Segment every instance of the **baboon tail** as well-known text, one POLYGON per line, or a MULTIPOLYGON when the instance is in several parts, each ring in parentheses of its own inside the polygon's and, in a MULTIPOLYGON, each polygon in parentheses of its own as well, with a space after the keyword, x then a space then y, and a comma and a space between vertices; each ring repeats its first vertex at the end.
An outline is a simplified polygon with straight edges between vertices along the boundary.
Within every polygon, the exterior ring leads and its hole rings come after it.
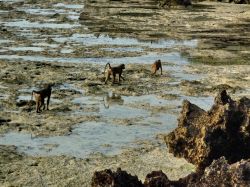
POLYGON ((33 89, 31 97, 31 102, 33 99, 33 95, 34 91, 33 89))
POLYGON ((109 64, 108 62, 105 66, 104 71, 104 77, 105 75, 105 71, 107 67, 108 64, 109 68, 111 68, 110 62, 109 64))

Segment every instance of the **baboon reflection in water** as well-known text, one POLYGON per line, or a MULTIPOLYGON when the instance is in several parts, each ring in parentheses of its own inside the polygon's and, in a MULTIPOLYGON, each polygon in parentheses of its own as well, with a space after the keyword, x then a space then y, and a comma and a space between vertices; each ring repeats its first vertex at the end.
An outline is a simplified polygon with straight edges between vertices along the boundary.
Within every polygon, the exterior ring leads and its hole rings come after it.
POLYGON ((124 101, 121 96, 112 92, 110 97, 109 93, 107 93, 107 95, 103 97, 104 105, 105 108, 109 108, 110 105, 118 104, 119 105, 123 105, 124 101))

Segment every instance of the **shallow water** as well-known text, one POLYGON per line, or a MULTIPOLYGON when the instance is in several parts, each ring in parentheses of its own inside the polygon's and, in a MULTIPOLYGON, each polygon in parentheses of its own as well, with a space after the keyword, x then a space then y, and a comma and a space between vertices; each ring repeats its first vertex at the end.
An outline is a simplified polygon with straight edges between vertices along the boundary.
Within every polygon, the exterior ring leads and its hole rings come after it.
MULTIPOLYGON (((85 107, 95 106, 99 108, 99 111, 87 112, 82 113, 82 115, 99 115, 103 122, 85 122, 75 126, 70 135, 49 137, 32 137, 32 134, 10 132, 0 137, 1 144, 6 145, 16 145, 20 151, 33 155, 69 155, 79 157, 87 157, 89 154, 98 152, 110 155, 117 154, 124 148, 138 146, 135 141, 148 140, 153 140, 157 133, 168 133, 176 127, 178 116, 166 113, 158 113, 154 114, 150 112, 150 107, 147 109, 137 109, 129 106, 131 103, 140 105, 141 103, 148 104, 153 107, 156 106, 166 106, 168 101, 161 99, 157 99, 155 95, 145 95, 140 97, 134 96, 122 96, 120 100, 118 99, 112 102, 108 108, 104 107, 102 97, 90 97, 84 96, 80 98, 77 98, 72 101, 77 104, 81 104, 85 107), (119 125, 114 122, 120 119, 125 119, 132 120, 130 125, 119 125)), ((206 110, 210 108, 213 102, 212 97, 207 97, 199 98, 183 96, 183 99, 187 99, 206 110)), ((168 102, 177 106, 181 105, 182 99, 168 102)), ((31 96, 21 96, 17 99, 25 100, 25 99, 29 100, 31 96)), ((57 103, 58 101, 52 98, 51 102, 57 103)))
POLYGON ((44 49, 40 47, 10 47, 9 50, 14 51, 36 51, 34 52, 44 51, 44 49))
POLYGON ((100 35, 96 36, 93 34, 73 34, 72 36, 68 37, 64 37, 52 38, 57 42, 58 42, 62 43, 67 41, 71 41, 75 42, 80 43, 87 46, 100 45, 118 45, 125 46, 123 45, 132 46, 140 46, 154 48, 169 48, 177 46, 182 46, 195 47, 197 44, 197 40, 192 40, 186 41, 188 40, 183 41, 169 40, 162 40, 151 42, 146 42, 140 41, 134 38, 120 38, 122 37, 117 38, 113 38, 107 35, 100 35))
MULTIPOLYGON (((146 139, 154 139, 155 134, 168 130, 167 125, 163 126, 155 125, 138 126, 136 125, 132 126, 128 126, 116 125, 108 123, 87 122, 80 124, 73 130, 71 135, 66 136, 42 137, 32 138, 32 134, 17 133, 11 132, 7 134, 0 138, 1 144, 8 145, 14 145, 18 146, 19 150, 26 153, 33 155, 70 155, 78 157, 85 157, 92 153, 100 152, 109 155, 118 154, 124 146, 136 146, 136 141, 146 139), (51 145, 48 150, 48 145, 51 145)), ((169 118, 168 123, 171 127, 176 121, 176 120, 173 116, 169 118)))
POLYGON ((132 63, 132 64, 136 63, 151 64, 156 59, 160 59, 163 61, 169 61, 178 64, 188 64, 188 60, 180 56, 180 54, 175 52, 166 54, 160 54, 151 52, 151 53, 144 55, 133 57, 124 57, 118 58, 106 57, 100 58, 102 57, 96 58, 97 57, 90 58, 92 57, 80 58, 76 58, 56 57, 37 56, 9 55, 0 55, 0 59, 14 60, 19 59, 24 61, 45 62, 51 62, 72 63, 85 63, 100 64, 104 64, 104 65, 109 62, 112 62, 112 64, 122 64, 120 63, 128 64, 132 63))
POLYGON ((4 23, 4 26, 8 27, 12 27, 27 28, 42 28, 59 29, 68 29, 76 27, 78 27, 81 25, 77 24, 61 23, 45 23, 35 22, 31 22, 27 20, 17 20, 15 21, 4 23))
MULTIPOLYGON (((69 63, 89 63, 101 65, 108 63, 117 64, 123 63, 128 64, 140 63, 147 64, 152 64, 155 60, 160 59, 165 62, 163 68, 175 79, 167 84, 178 84, 183 80, 197 80, 202 79, 204 75, 191 74, 185 71, 189 63, 188 59, 182 57, 180 52, 176 51, 172 52, 167 52, 163 49, 173 49, 181 46, 193 48, 197 46, 197 40, 186 40, 182 41, 161 39, 157 41, 142 41, 136 38, 128 37, 114 37, 104 34, 93 34, 83 23, 79 23, 78 18, 81 11, 85 8, 83 4, 50 3, 50 7, 45 7, 38 3, 34 5, 25 5, 18 7, 17 11, 24 11, 31 18, 26 18, 14 19, 10 17, 0 21, 0 25, 16 35, 10 38, 0 38, 0 44, 5 46, 0 52, 0 60, 17 61, 46 62, 55 63, 53 62, 69 63), (120 54, 124 53, 123 57, 101 57, 91 56, 91 50, 87 57, 82 56, 74 57, 66 56, 78 50, 78 47, 92 47, 93 49, 120 54), (48 50, 51 53, 58 51, 64 56, 53 55, 54 57, 44 55, 43 52, 48 50), (67 16, 70 20, 65 19, 63 22, 61 16, 67 16), (133 56, 127 55, 133 52, 133 56), (32 18, 37 16, 38 20, 32 18), (26 56, 25 52, 29 52, 26 56)), ((86 122, 76 125, 71 134, 66 136, 42 137, 33 138, 31 134, 10 132, 0 137, 1 144, 8 145, 16 145, 18 149, 32 155, 70 155, 80 157, 85 157, 92 153, 100 152, 106 154, 118 154, 124 147, 137 146, 135 142, 146 139, 153 140, 157 133, 168 133, 176 127, 177 123, 177 116, 173 114, 180 109, 183 99, 187 99, 206 110, 210 108, 213 102, 212 97, 193 97, 185 96, 177 87, 165 92, 168 94, 175 94, 179 96, 175 99, 164 99, 160 98, 152 92, 147 95, 137 96, 121 96, 117 99, 112 99, 108 101, 104 96, 86 96, 82 89, 73 85, 65 83, 55 88, 60 91, 65 90, 73 91, 79 94, 71 103, 80 107, 71 111, 71 115, 91 115, 100 117, 100 122, 86 122), (168 105, 170 109, 158 112, 157 109, 168 105)), ((17 97, 17 101, 26 100, 30 100, 31 95, 27 94, 36 88, 32 87, 19 90, 21 94, 17 97)), ((52 98, 50 104, 64 102, 63 100, 52 98)), ((0 15, 5 15, 9 11, 0 11, 0 15)), ((5 99, 5 95, 1 95, 0 100, 5 99)), ((11 3, 13 1, 3 1, 11 3)))

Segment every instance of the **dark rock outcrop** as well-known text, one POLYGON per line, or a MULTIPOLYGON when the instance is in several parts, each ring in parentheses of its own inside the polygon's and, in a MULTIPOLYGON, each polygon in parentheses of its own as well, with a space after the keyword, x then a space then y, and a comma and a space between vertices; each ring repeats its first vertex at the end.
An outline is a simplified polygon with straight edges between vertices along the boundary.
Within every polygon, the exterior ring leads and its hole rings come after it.
POLYGON ((171 182, 166 175, 161 171, 152 171, 151 173, 147 174, 147 175, 145 179, 144 186, 147 187, 166 187, 171 185, 172 184, 172 180, 171 182))
POLYGON ((233 3, 237 4, 250 4, 250 0, 229 0, 229 3, 235 2, 233 3))
POLYGON ((243 160, 230 165, 225 158, 226 157, 222 157, 217 160, 213 161, 211 165, 205 169, 203 175, 198 176, 196 172, 190 175, 183 179, 178 180, 181 181, 185 180, 184 186, 190 187, 209 186, 214 186, 212 187, 221 186, 235 186, 246 187, 250 185, 250 160, 243 160), (191 181, 188 179, 193 178, 195 174, 195 180, 191 181))
POLYGON ((211 164, 213 160, 225 156, 229 163, 232 163, 240 160, 249 158, 250 154, 250 109, 250 99, 246 98, 243 98, 236 102, 231 99, 227 94, 225 90, 222 90, 215 99, 215 103, 212 107, 210 111, 206 111, 193 104, 188 101, 184 101, 182 111, 178 121, 178 127, 164 138, 166 142, 170 152, 179 157, 183 157, 193 164, 196 165, 198 169, 203 169, 211 164))
POLYGON ((210 186, 208 187, 229 186, 236 186, 245 187, 249 186, 250 182, 250 159, 246 160, 242 160, 233 164, 228 164, 227 159, 226 161, 225 157, 221 157, 220 159, 214 160, 210 166, 206 168, 202 171, 200 170, 193 173, 185 177, 180 179, 177 181, 169 181, 168 185, 162 185, 162 187, 199 187, 203 186, 205 187, 210 186))
POLYGON ((108 169, 101 171, 97 171, 95 172, 93 178, 92 176, 91 186, 94 187, 143 187, 143 184, 139 181, 137 176, 133 176, 129 174, 125 171, 122 171, 119 167, 116 172, 113 172, 109 169, 108 169))
POLYGON ((145 180, 144 185, 139 181, 137 177, 129 175, 125 171, 117 170, 117 172, 113 172, 110 170, 106 170, 95 173, 92 179, 92 187, 143 187, 141 186, 148 187, 194 187, 207 186, 211 187, 226 186, 233 186, 248 187, 250 183, 250 159, 246 160, 242 160, 233 164, 228 164, 227 160, 223 156, 217 160, 213 161, 212 164, 203 171, 198 171, 176 181, 169 180, 167 176, 161 171, 153 171, 147 175, 145 180))
POLYGON ((191 0, 159 0, 159 6, 164 8, 168 7, 166 8, 171 8, 171 6, 178 5, 182 5, 186 7, 190 5, 192 5, 192 4, 191 0))

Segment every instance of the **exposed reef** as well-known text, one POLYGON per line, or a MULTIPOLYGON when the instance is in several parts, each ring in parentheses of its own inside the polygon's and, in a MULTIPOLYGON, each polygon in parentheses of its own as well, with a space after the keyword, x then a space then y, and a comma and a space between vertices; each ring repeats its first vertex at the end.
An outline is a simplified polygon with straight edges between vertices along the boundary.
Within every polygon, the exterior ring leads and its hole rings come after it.
POLYGON ((249 158, 250 154, 250 135, 249 137, 250 130, 249 115, 250 100, 244 97, 237 101, 232 100, 227 94, 225 90, 224 90, 219 93, 215 99, 215 103, 209 111, 205 111, 202 109, 186 100, 183 102, 183 106, 181 114, 178 120, 178 127, 164 138, 166 142, 170 152, 179 157, 183 157, 195 165, 200 169, 203 169, 211 164, 213 160, 225 156, 229 163, 232 163, 240 160, 249 158))
POLYGON ((117 172, 113 172, 110 170, 106 170, 98 172, 95 172, 94 176, 92 179, 92 187, 124 187, 122 186, 131 187, 138 187, 142 186, 147 187, 189 187, 212 186, 238 186, 245 187, 249 186, 250 182, 250 176, 249 178, 250 170, 250 160, 243 160, 230 165, 225 158, 226 157, 222 157, 217 160, 213 161, 212 164, 203 171, 198 171, 176 181, 169 180, 167 176, 161 171, 153 171, 147 175, 143 184, 138 180, 136 176, 132 176, 125 171, 117 170, 117 172), (116 178, 120 175, 119 179, 116 178))
MULTIPOLYGON (((235 102, 227 93, 226 90, 222 90, 214 99, 214 104, 210 110, 206 111, 184 99, 181 115, 178 120, 178 127, 164 138, 171 153, 178 157, 183 157, 190 162, 197 166, 196 172, 192 173, 185 177, 175 181, 170 180, 162 171, 153 171, 147 175, 143 184, 146 187, 153 187, 160 186, 164 187, 200 186, 248 186, 250 183, 250 158, 250 143, 249 139, 250 129, 249 117, 250 99, 244 97, 235 102)), ((120 175, 120 168, 116 173, 109 170, 99 171, 94 174, 92 186, 112 186, 116 187, 123 186, 123 182, 129 181, 126 186, 135 186, 142 183, 135 176, 131 176, 124 171, 121 171, 126 174, 126 178, 120 178, 117 181, 115 176, 120 175), (111 175, 113 180, 102 180, 105 178, 110 178, 111 175), (134 181, 130 182, 130 177, 133 177, 134 181)))
POLYGON ((92 184, 91 182, 92 187, 108 186, 127 187, 127 186, 134 187, 143 187, 143 184, 138 180, 137 176, 133 176, 129 174, 125 171, 122 171, 119 167, 116 172, 113 172, 109 169, 102 171, 99 172, 95 172, 93 177, 92 180, 92 184))

